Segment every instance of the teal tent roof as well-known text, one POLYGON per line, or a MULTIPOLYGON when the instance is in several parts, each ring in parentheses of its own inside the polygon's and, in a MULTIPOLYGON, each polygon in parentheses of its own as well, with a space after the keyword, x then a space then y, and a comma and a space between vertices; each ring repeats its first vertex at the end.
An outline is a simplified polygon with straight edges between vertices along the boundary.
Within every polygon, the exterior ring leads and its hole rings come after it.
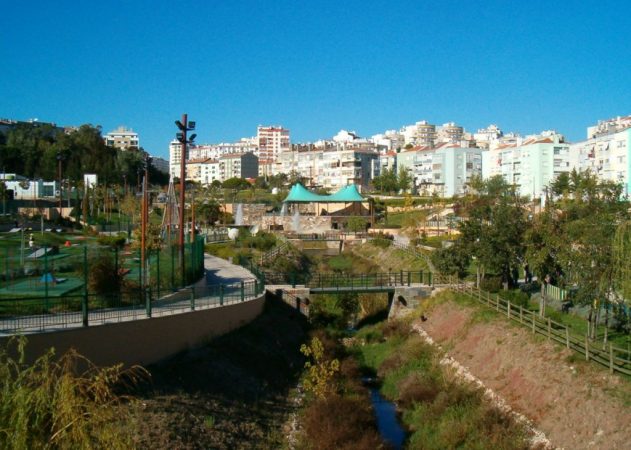
POLYGON ((324 203, 328 202, 332 203, 339 202, 363 202, 365 200, 358 191, 356 186, 353 184, 346 186, 335 193, 330 195, 322 195, 316 194, 308 190, 301 184, 298 183, 291 187, 291 189, 284 202, 291 203, 318 203, 324 203))
POLYGON ((307 190, 302 184, 298 183, 293 185, 289 193, 284 202, 321 202, 323 196, 314 193, 307 190))
POLYGON ((358 191, 356 185, 352 184, 346 186, 335 193, 329 196, 326 201, 331 202, 361 202, 365 200, 358 191))

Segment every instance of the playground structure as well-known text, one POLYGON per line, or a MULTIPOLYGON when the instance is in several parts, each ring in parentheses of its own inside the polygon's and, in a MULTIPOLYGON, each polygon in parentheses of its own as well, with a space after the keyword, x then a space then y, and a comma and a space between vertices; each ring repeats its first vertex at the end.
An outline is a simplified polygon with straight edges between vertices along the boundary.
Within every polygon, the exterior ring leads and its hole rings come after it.
POLYGON ((60 243, 51 239, 42 245, 29 247, 20 246, 15 236, 2 236, 0 251, 3 255, 0 271, 0 320, 23 314, 52 315, 72 311, 81 311, 83 304, 91 309, 120 307, 146 303, 146 295, 157 299, 169 292, 174 291, 199 279, 203 274, 204 254, 204 239, 198 236, 193 243, 186 243, 184 254, 187 261, 185 274, 181 272, 179 247, 175 244, 148 249, 146 253, 146 268, 143 272, 139 250, 129 246, 120 248, 116 245, 101 245, 97 239, 74 235, 61 238, 65 243, 60 243))

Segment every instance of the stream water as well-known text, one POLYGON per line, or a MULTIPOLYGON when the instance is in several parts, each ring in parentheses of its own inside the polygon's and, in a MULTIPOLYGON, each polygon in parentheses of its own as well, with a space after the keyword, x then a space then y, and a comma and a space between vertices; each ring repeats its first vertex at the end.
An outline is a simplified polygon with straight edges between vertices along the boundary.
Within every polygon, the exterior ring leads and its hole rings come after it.
POLYGON ((380 394, 378 387, 374 386, 374 380, 368 379, 363 379, 364 383, 368 384, 370 390, 372 403, 377 421, 378 430, 382 438, 391 445, 393 449, 398 450, 402 449, 406 437, 406 433, 398 420, 395 404, 387 400, 380 394))

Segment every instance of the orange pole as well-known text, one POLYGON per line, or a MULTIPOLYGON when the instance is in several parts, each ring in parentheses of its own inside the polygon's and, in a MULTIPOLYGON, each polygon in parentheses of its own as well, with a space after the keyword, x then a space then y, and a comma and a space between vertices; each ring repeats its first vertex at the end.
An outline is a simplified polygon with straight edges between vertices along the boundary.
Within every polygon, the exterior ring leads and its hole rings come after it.
POLYGON ((147 218, 146 209, 147 211, 146 184, 146 176, 143 180, 143 191, 141 207, 141 283, 143 287, 145 284, 145 272, 146 244, 147 218))
POLYGON ((192 219, 191 228, 191 245, 195 240, 195 212, 194 199, 194 195, 192 191, 191 196, 191 221, 192 219))

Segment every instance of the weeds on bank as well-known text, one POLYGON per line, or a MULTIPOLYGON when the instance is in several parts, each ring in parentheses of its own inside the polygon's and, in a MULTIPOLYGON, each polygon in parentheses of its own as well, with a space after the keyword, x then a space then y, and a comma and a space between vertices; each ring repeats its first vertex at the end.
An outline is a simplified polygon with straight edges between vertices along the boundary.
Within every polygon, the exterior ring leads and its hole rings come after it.
POLYGON ((301 351, 310 359, 305 366, 306 372, 303 382, 307 395, 307 405, 302 412, 301 420, 302 432, 297 448, 302 449, 335 450, 341 449, 356 450, 373 450, 386 448, 377 430, 374 415, 367 390, 361 383, 361 372, 356 362, 345 350, 339 341, 324 331, 320 331, 315 333, 309 345, 303 345, 301 351))
POLYGON ((29 365, 25 363, 25 353, 26 339, 22 337, 9 342, 8 348, 0 348, 0 449, 29 449, 48 448, 73 449, 104 448, 123 449, 133 447, 134 430, 128 415, 117 407, 127 398, 117 392, 119 388, 129 387, 147 374, 144 369, 138 368, 123 370, 121 365, 99 369, 75 351, 70 351, 59 358, 55 357, 53 348, 29 365))
POLYGON ((363 329, 357 334, 359 343, 354 350, 365 369, 377 374, 382 382, 382 393, 397 404, 402 411, 403 422, 411 432, 408 444, 409 448, 436 449, 461 448, 472 449, 524 449, 528 447, 525 429, 490 403, 479 389, 463 383, 439 362, 441 356, 435 348, 410 331, 409 326, 405 322, 389 323, 363 329))

